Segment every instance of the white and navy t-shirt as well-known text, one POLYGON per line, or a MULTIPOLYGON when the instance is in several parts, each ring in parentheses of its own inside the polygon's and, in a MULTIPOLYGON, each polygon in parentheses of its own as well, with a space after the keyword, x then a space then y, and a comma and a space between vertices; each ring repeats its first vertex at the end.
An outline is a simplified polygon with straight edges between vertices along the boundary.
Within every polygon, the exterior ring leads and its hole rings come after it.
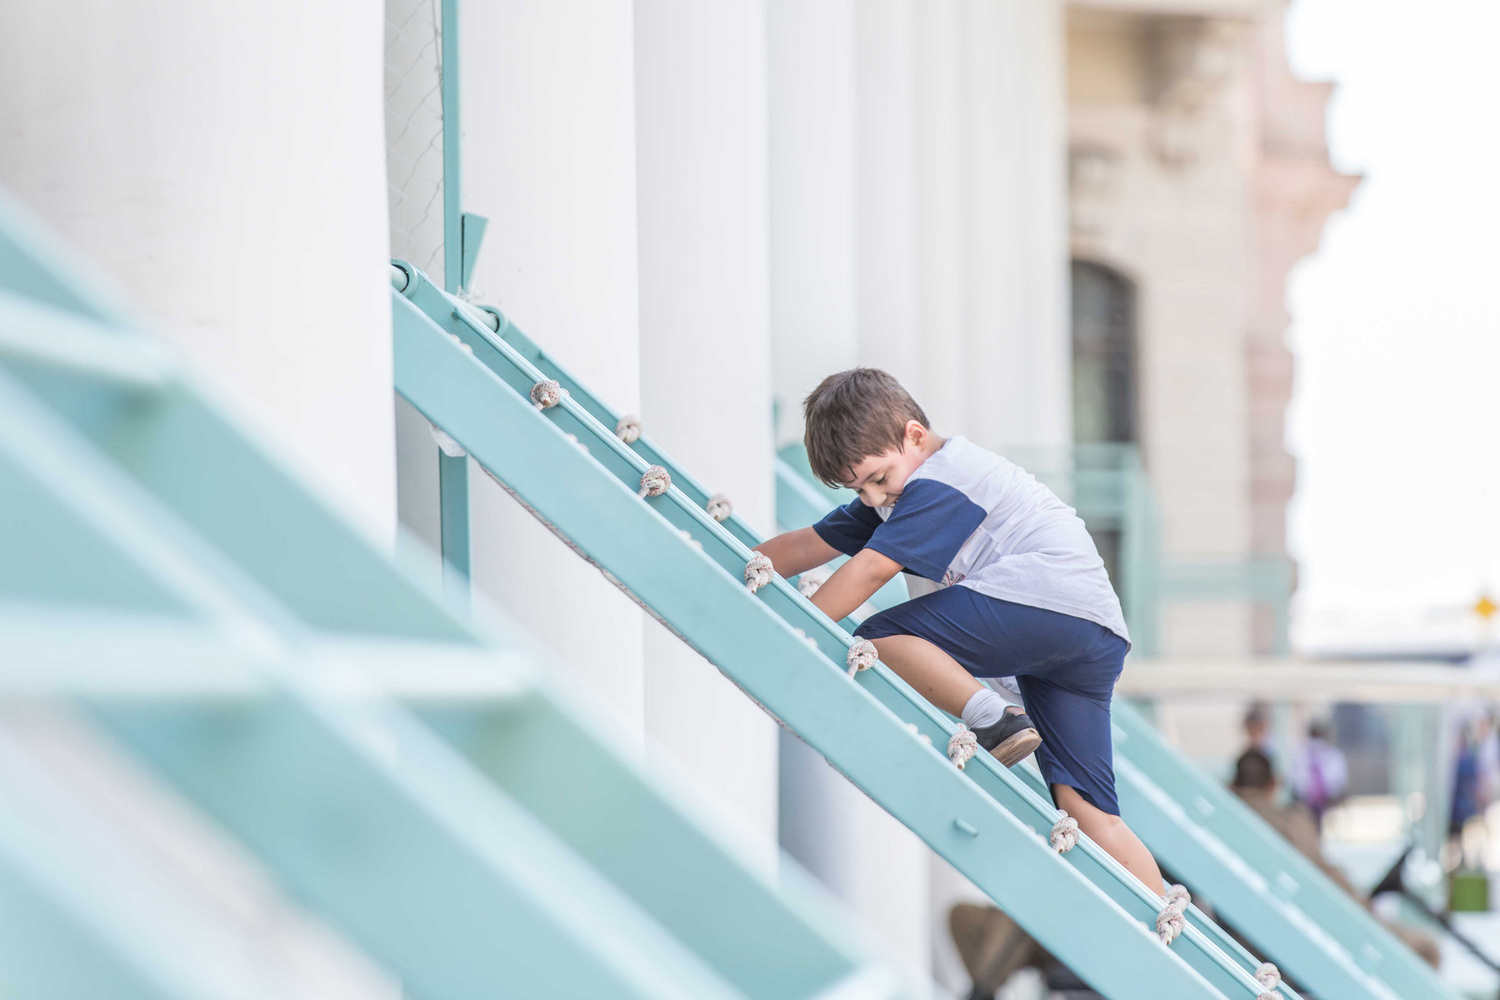
POLYGON ((902 565, 913 597, 947 585, 960 585, 996 598, 1094 621, 1129 641, 1121 607, 1090 534, 1076 512, 1019 466, 960 437, 952 437, 909 476, 894 507, 871 508, 858 499, 829 513, 813 527, 824 541, 849 556, 868 546, 902 565))

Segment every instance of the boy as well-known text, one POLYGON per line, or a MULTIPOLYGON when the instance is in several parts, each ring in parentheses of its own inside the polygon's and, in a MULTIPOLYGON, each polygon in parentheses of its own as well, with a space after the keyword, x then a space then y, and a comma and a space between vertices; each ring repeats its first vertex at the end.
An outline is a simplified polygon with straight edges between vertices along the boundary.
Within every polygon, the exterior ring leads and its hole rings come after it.
POLYGON ((942 438, 931 430, 924 412, 893 377, 879 370, 859 368, 829 376, 805 399, 806 442, 811 468, 823 481, 855 490, 859 497, 811 527, 779 535, 757 547, 785 577, 822 565, 842 552, 852 557, 818 588, 810 600, 836 622, 845 617, 904 569, 913 599, 864 620, 855 633, 874 642, 882 661, 937 707, 964 720, 982 746, 1010 767, 1034 749, 1057 806, 1076 819, 1080 829, 1154 891, 1162 892, 1163 881, 1153 857, 1119 817, 1112 767, 1110 700, 1129 642, 1120 606, 1092 540, 1075 512, 1019 467, 959 437, 942 438), (1014 676, 1032 719, 975 679, 1014 676))

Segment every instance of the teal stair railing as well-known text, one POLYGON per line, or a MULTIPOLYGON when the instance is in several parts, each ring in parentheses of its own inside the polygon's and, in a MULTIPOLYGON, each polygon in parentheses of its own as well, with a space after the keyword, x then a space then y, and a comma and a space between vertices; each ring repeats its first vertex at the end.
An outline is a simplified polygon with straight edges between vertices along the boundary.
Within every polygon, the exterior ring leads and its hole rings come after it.
POLYGON ((636 495, 646 467, 671 464, 645 437, 628 447, 614 435, 615 416, 551 361, 541 370, 539 351, 496 311, 474 308, 435 288, 418 270, 398 262, 392 274, 397 390, 533 513, 886 809, 974 882, 1053 954, 1111 1000, 1258 996, 1264 991, 1251 975, 1257 961, 1197 911, 1169 948, 1151 932, 1163 902, 1087 839, 1065 855, 1052 851, 1045 838, 1059 815, 1047 798, 984 754, 959 772, 939 750, 956 727, 881 664, 850 680, 842 667, 851 637, 779 578, 752 595, 740 580, 755 535, 733 516, 722 525, 705 514, 706 490, 677 469, 671 490, 648 501, 636 495), (534 384, 554 378, 571 391, 556 405, 540 411, 527 398, 534 384))
MULTIPOLYGON (((1397 996, 1404 1000, 1452 998, 1432 969, 1229 791, 1164 742, 1154 728, 1127 703, 1117 700, 1114 706, 1116 775, 1123 814, 1160 861, 1192 888, 1212 901, 1218 913, 1297 981, 1323 996, 1397 996)), ((799 449, 785 450, 777 465, 778 520, 785 530, 813 523, 835 504, 852 500, 853 492, 832 490, 812 480, 799 449)), ((1040 774, 1028 767, 1022 770, 1035 789, 1045 790, 1040 774)), ((1105 491, 1095 486, 1091 511, 1109 507, 1096 498, 1105 491)), ((872 603, 882 608, 890 605, 878 594, 872 603)))
MULTIPOLYGON (((792 876, 779 887, 741 862, 683 802, 594 735, 606 727, 550 689, 518 642, 482 636, 459 621, 198 390, 170 354, 72 276, 64 254, 0 196, 0 664, 0 699, 56 699, 76 708, 257 858, 281 889, 351 939, 416 997, 463 1000, 477 996, 682 998, 889 997, 905 994, 811 889, 792 876)), ((139 879, 111 877, 109 831, 71 821, 55 796, 0 767, 0 928, 12 946, 0 950, 0 993, 45 996, 212 997, 233 995, 191 915, 139 879)))

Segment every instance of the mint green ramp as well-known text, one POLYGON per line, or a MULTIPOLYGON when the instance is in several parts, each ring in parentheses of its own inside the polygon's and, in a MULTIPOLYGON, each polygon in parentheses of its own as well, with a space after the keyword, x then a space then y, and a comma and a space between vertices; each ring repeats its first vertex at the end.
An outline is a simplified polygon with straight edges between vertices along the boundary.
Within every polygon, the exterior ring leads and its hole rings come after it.
MULTIPOLYGON (((1058 816, 1049 802, 985 754, 959 772, 934 745, 945 746, 955 726, 880 664, 850 680, 842 667, 851 638, 778 578, 753 595, 740 580, 750 553, 735 521, 725 527, 704 513, 701 489, 675 487, 647 501, 636 495, 647 461, 590 412, 582 387, 550 409, 538 410, 527 396, 547 376, 509 342, 519 337, 498 313, 478 311, 434 288, 417 269, 399 265, 393 295, 397 388, 417 409, 454 438, 515 497, 875 800, 969 877, 1051 951, 1111 1000, 1257 997, 1262 991, 1251 975, 1255 962, 1197 914, 1169 947, 1152 932, 1162 902, 1088 841, 1060 856, 1044 840, 1058 816)), ((666 462, 646 441, 643 452, 666 462)))
MULTIPOLYGON (((1453 997, 1432 969, 1229 791, 1164 742, 1154 728, 1127 703, 1116 700, 1114 707, 1116 775, 1123 815, 1160 861, 1194 890, 1211 900, 1220 915, 1291 977, 1319 995, 1345 997, 1397 997, 1406 1000, 1440 1000, 1453 997)), ((777 460, 778 519, 785 529, 812 524, 834 504, 852 499, 850 491, 835 491, 813 481, 799 449, 777 460)), ((1032 787, 1044 792, 1043 780, 1034 769, 1025 770, 1032 787)), ((889 606, 877 595, 876 606, 889 606)))
MULTIPOLYGON (((40 698, 71 703, 256 857, 286 894, 339 930, 423 1000, 499 997, 760 998, 888 998, 905 994, 846 932, 836 911, 802 885, 778 887, 739 859, 679 800, 600 739, 590 714, 551 691, 519 644, 483 637, 461 623, 194 386, 170 353, 138 333, 71 275, 63 256, 0 196, 0 683, 0 699, 40 698)), ((170 908, 133 905, 141 891, 107 875, 109 860, 81 826, 54 823, 63 833, 46 837, 47 801, 14 793, 8 772, 0 775, 0 932, 34 916, 0 951, 0 995, 205 997, 200 936, 170 908), (31 989, 50 980, 69 990, 31 989)))

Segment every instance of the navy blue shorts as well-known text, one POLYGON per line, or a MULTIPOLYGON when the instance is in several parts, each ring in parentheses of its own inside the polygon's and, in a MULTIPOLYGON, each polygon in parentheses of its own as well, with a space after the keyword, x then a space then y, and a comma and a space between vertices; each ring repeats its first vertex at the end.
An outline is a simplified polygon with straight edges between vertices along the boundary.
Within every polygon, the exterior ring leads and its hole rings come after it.
POLYGON ((872 640, 901 634, 925 638, 949 654, 977 678, 1016 677, 1027 711, 1044 742, 1035 754, 1048 784, 1074 787, 1087 802, 1110 814, 1119 815, 1113 770, 1110 708, 1114 685, 1121 672, 1128 642, 1103 626, 1082 618, 993 598, 962 586, 950 586, 887 609, 863 621, 855 634, 872 640))

